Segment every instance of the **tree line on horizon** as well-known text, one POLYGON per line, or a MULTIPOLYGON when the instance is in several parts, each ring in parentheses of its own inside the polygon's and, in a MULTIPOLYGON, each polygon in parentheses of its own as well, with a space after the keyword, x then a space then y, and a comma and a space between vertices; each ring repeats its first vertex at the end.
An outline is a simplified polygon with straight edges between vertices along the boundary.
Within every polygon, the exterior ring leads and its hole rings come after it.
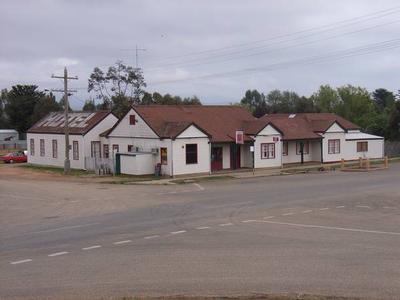
MULTIPOLYGON (((400 92, 396 95, 392 92, 382 88, 377 89, 371 93, 365 88, 347 85, 336 88, 323 84, 318 90, 309 97, 299 95, 292 91, 273 90, 267 94, 254 90, 247 90, 243 98, 238 102, 230 105, 238 105, 247 109, 256 117, 273 113, 285 113, 326 112, 335 113, 357 124, 366 132, 383 136, 387 139, 394 140, 400 140, 400 92)), ((202 105, 201 100, 195 96, 182 98, 167 93, 163 95, 157 92, 150 93, 145 91, 146 84, 141 70, 125 65, 119 60, 105 72, 96 66, 88 79, 88 92, 94 94, 94 98, 85 101, 82 111, 110 110, 118 117, 122 117, 132 105, 149 105, 153 104, 164 105, 202 105)), ((26 132, 33 124, 52 111, 60 111, 64 109, 63 100, 57 101, 54 95, 40 90, 34 85, 14 85, 9 90, 3 89, 0 94, 0 128, 13 128, 22 133, 26 132)))
POLYGON ((349 85, 333 88, 329 85, 323 85, 309 97, 301 96, 292 91, 287 91, 273 90, 267 94, 261 93, 256 90, 246 90, 245 95, 237 105, 241 105, 248 108, 254 116, 259 117, 265 114, 282 113, 316 113, 321 112, 334 113, 358 125, 364 130, 369 133, 379 135, 391 140, 400 140, 400 91, 396 96, 393 92, 383 88, 378 88, 371 93, 365 88, 349 85))

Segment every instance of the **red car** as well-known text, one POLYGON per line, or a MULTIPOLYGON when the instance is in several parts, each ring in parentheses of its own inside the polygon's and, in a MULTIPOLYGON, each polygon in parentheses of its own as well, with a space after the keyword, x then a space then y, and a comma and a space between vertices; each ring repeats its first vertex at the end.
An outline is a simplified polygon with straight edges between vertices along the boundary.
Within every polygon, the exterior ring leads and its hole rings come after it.
POLYGON ((0 156, 0 160, 4 161, 6 163, 23 162, 27 162, 27 156, 25 152, 26 151, 19 151, 17 152, 9 153, 1 157, 0 156))

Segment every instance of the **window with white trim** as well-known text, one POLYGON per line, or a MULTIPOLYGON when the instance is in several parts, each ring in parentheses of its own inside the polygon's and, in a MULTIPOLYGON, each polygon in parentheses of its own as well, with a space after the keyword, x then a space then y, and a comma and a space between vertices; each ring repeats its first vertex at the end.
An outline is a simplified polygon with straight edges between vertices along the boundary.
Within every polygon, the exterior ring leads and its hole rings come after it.
POLYGON ((332 139, 328 140, 328 154, 339 154, 340 152, 340 139, 332 139))
POLYGON ((274 159, 275 157, 275 143, 262 143, 261 146, 261 159, 274 159))
POLYGON ((30 140, 30 155, 33 156, 35 155, 35 145, 34 140, 32 137, 30 140))
POLYGON ((73 141, 73 159, 75 160, 79 160, 79 145, 78 141, 73 141))
POLYGON ((286 141, 287 142, 283 142, 282 149, 282 154, 283 156, 287 156, 288 154, 288 142, 286 141))
POLYGON ((53 138, 52 143, 52 156, 53 158, 57 158, 58 154, 57 140, 54 140, 53 138))
POLYGON ((368 152, 368 143, 367 141, 363 141, 361 142, 357 142, 357 152, 368 152))
POLYGON ((40 139, 40 156, 44 157, 45 155, 45 141, 44 139, 40 139))

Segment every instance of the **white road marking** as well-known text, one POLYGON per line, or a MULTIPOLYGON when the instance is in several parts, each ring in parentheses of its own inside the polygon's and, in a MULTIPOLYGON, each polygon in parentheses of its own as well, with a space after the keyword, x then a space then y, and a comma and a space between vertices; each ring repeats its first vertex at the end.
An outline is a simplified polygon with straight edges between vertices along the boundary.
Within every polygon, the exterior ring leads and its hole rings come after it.
POLYGON ((23 259, 25 260, 13 261, 15 262, 11 262, 9 263, 13 265, 20 264, 30 262, 33 260, 31 259, 23 259))
POLYGON ((319 210, 321 211, 328 210, 330 209, 328 208, 320 208, 319 210))
POLYGON ((336 206, 336 208, 345 208, 345 206, 336 206))
POLYGON ((378 234, 391 235, 400 236, 400 232, 393 232, 374 230, 370 230, 355 228, 348 228, 331 226, 315 225, 304 224, 292 223, 285 222, 267 221, 259 221, 262 222, 271 224, 284 225, 296 227, 311 228, 342 231, 356 232, 367 233, 378 234))
POLYGON ((268 216, 264 217, 264 219, 271 219, 275 217, 276 216, 268 216))
POLYGON ((119 245, 133 242, 130 240, 124 240, 122 241, 115 242, 112 244, 117 245, 119 245))
POLYGON ((195 229, 200 230, 209 229, 212 227, 206 226, 201 226, 203 227, 198 227, 195 229))
POLYGON ((63 252, 59 252, 50 254, 47 256, 52 257, 64 255, 70 253, 65 251, 63 252))
POLYGON ((309 213, 313 211, 311 210, 306 210, 302 211, 302 213, 309 213))
POLYGON ((45 233, 58 231, 63 230, 78 228, 81 228, 96 225, 100 223, 89 223, 91 224, 75 225, 71 226, 67 226, 51 229, 39 231, 32 232, 32 234, 45 233))
POLYGON ((282 214, 282 216, 289 216, 295 214, 293 213, 286 213, 282 214))
POLYGON ((232 223, 222 223, 224 224, 219 224, 219 226, 230 226, 235 224, 232 223))
POLYGON ((160 237, 159 235, 151 235, 153 236, 147 236, 143 238, 145 239, 152 239, 160 237))
POLYGON ((393 207, 385 206, 382 208, 387 209, 397 209, 397 207, 393 207))
POLYGON ((99 248, 103 247, 100 245, 93 245, 95 246, 91 246, 83 248, 81 249, 85 251, 86 250, 90 250, 99 248))
POLYGON ((200 184, 196 183, 193 183, 193 185, 195 185, 199 190, 200 191, 206 190, 204 188, 204 186, 203 188, 200 184))
POLYGON ((181 230, 179 231, 171 232, 169 233, 173 235, 185 233, 187 231, 185 230, 181 230))
POLYGON ((257 220, 242 220, 244 221, 240 221, 243 223, 257 222, 257 220))
POLYGON ((370 206, 362 205, 358 205, 355 207, 362 208, 371 209, 371 207, 370 206))

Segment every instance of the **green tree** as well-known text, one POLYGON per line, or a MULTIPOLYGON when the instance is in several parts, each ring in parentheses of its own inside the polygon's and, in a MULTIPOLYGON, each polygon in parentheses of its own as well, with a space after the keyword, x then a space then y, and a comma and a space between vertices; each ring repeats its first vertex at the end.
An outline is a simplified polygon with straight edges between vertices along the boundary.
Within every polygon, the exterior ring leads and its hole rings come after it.
POLYGON ((267 113, 267 105, 266 101, 265 96, 264 94, 260 93, 256 90, 248 90, 245 92, 245 96, 241 99, 240 103, 244 106, 248 107, 251 111, 254 116, 256 117, 260 117, 267 113))
POLYGON ((153 103, 158 104, 162 104, 163 98, 163 97, 160 93, 156 92, 154 92, 152 96, 153 100, 153 103))
POLYGON ((0 93, 0 129, 3 128, 3 129, 8 127, 8 120, 5 112, 5 108, 7 101, 7 96, 8 92, 7 89, 3 89, 0 93))
POLYGON ((186 97, 182 100, 182 104, 187 105, 202 105, 201 101, 200 100, 197 96, 193 96, 191 97, 186 97))
POLYGON ((346 119, 351 121, 365 129, 369 126, 371 118, 374 118, 377 113, 372 99, 369 93, 365 88, 357 87, 351 85, 347 85, 338 88, 337 91, 340 98, 340 103, 335 107, 335 112, 346 119))
POLYGON ((152 94, 145 92, 142 99, 141 104, 145 105, 149 105, 154 103, 153 97, 152 94))
POLYGON ((380 88, 375 90, 372 94, 373 95, 373 99, 377 107, 380 112, 383 112, 385 108, 389 108, 393 105, 395 101, 395 97, 394 93, 387 90, 383 88, 380 88))
POLYGON ((299 113, 311 113, 316 111, 316 109, 314 105, 313 100, 304 96, 297 98, 296 102, 294 104, 294 112, 299 113))
POLYGON ((311 99, 316 110, 316 111, 321 112, 334 112, 336 108, 340 101, 340 98, 338 92, 334 89, 328 85, 321 85, 318 91, 311 96, 311 99))
POLYGON ((59 111, 63 109, 63 106, 59 103, 56 100, 55 96, 51 93, 48 95, 43 95, 43 96, 39 98, 34 107, 34 108, 31 121, 32 125, 44 117, 51 112, 59 111))
POLYGON ((86 100, 84 105, 82 109, 82 111, 87 112, 92 112, 96 111, 96 106, 94 102, 94 100, 90 99, 88 100, 86 100))
POLYGON ((396 101, 391 110, 388 121, 388 128, 390 129, 387 135, 387 137, 391 140, 400 140, 400 102, 396 101))
POLYGON ((21 133, 25 133, 32 125, 35 106, 41 99, 45 97, 44 93, 37 90, 38 87, 34 85, 17 85, 12 87, 8 94, 7 98, 7 102, 5 108, 5 113, 7 114, 9 121, 9 125, 16 130, 21 133))
POLYGON ((96 98, 100 99, 108 105, 114 112, 126 110, 126 104, 129 103, 129 107, 134 104, 140 104, 146 84, 141 70, 130 66, 125 65, 122 61, 117 61, 114 66, 110 66, 106 72, 97 67, 95 67, 88 80, 88 92, 95 92, 96 98), (123 105, 123 107, 119 107, 119 105, 123 105))

